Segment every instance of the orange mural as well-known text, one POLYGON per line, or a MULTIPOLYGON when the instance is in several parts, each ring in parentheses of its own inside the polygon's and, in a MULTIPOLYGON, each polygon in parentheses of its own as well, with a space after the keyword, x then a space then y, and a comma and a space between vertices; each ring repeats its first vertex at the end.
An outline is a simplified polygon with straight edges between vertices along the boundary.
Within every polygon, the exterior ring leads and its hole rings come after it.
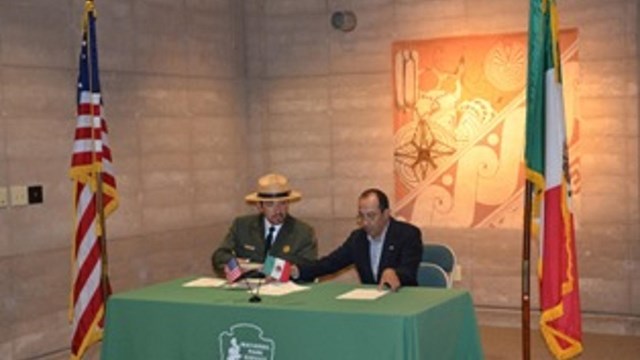
MULTIPOLYGON (((394 99, 394 155, 396 200, 395 215, 419 226, 473 228, 487 227, 522 228, 524 180, 524 168, 523 157, 525 136, 527 33, 520 33, 394 42, 392 47, 394 99)), ((565 108, 571 158, 571 169, 575 201, 579 202, 580 178, 579 167, 579 117, 576 111, 578 68, 577 30, 562 31, 560 41, 562 54, 565 108)))

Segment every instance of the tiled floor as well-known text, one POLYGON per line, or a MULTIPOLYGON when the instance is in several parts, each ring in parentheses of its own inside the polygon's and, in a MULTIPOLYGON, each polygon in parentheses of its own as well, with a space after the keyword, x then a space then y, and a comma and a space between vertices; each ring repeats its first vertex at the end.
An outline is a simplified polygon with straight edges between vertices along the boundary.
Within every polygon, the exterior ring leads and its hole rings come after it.
MULTIPOLYGON (((584 352, 576 359, 583 360, 640 360, 640 337, 619 336, 585 333, 583 337, 584 352)), ((480 329, 483 348, 486 360, 510 360, 522 358, 521 332, 519 328, 506 328, 481 326, 480 329)), ((539 331, 531 329, 531 359, 538 360, 554 359, 548 351, 539 331)))

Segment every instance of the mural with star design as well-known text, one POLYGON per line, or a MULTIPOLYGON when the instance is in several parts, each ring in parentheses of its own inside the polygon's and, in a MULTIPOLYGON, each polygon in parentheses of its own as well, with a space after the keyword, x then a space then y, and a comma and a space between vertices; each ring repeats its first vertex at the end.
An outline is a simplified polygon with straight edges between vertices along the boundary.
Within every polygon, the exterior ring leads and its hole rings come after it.
MULTIPOLYGON (((473 228, 491 227, 508 228, 522 228, 524 182, 525 178, 523 157, 525 140, 527 33, 518 33, 421 40, 399 41, 392 45, 394 108, 394 158, 396 203, 394 209, 395 216, 410 221, 419 226, 473 228)), ((563 79, 571 171, 576 212, 579 216, 580 187, 579 115, 576 111, 578 70, 578 35, 576 30, 561 31, 560 43, 563 65, 563 79)))

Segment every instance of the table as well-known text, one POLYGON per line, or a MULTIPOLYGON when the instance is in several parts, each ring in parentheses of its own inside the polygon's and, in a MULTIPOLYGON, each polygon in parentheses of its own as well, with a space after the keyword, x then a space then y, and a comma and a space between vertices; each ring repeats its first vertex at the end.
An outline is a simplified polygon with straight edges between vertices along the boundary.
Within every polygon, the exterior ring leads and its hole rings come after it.
POLYGON ((407 287, 373 301, 351 300, 337 300, 337 296, 356 288, 366 288, 370 286, 329 282, 311 285, 311 289, 278 297, 262 296, 261 303, 250 303, 247 291, 212 288, 188 288, 181 285, 194 278, 185 278, 113 295, 108 302, 105 334, 101 356, 101 360, 223 359, 227 360, 288 359, 368 359, 483 359, 482 350, 472 301, 468 292, 463 290, 407 287))

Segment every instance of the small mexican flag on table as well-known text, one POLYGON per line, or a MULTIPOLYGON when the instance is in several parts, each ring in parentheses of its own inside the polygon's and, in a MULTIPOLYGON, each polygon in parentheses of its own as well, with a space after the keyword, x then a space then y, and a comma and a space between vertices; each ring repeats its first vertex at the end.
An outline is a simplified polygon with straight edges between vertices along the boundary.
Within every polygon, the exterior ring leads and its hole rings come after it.
POLYGON ((291 263, 283 259, 271 256, 267 256, 264 264, 263 271, 264 274, 278 281, 283 282, 287 282, 290 277, 291 267, 291 263))

